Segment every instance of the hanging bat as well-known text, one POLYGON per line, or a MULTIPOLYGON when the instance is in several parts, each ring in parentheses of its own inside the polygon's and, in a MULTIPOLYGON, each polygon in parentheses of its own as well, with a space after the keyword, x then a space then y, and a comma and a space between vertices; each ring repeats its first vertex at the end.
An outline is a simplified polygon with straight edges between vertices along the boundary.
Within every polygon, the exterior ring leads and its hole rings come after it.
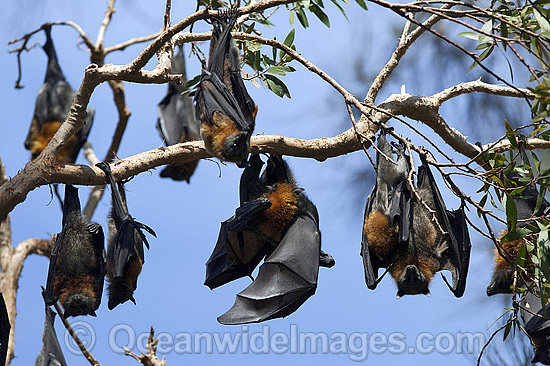
POLYGON ((0 366, 6 365, 7 354, 8 348, 9 335, 11 327, 8 314, 7 309, 2 292, 0 292, 0 366))
POLYGON ((257 277, 247 288, 237 295, 235 303, 230 310, 217 319, 221 324, 240 324, 263 321, 288 315, 292 313, 304 302, 315 293, 319 266, 333 267, 334 261, 331 256, 321 251, 320 246, 319 220, 316 208, 297 186, 288 166, 280 156, 271 155, 263 174, 259 175, 263 163, 258 155, 252 155, 248 166, 243 172, 240 185, 240 196, 241 204, 234 216, 222 224, 217 244, 207 264, 207 274, 205 284, 212 289, 243 276, 249 276, 262 258, 266 257, 257 277))
POLYGON ((77 188, 66 184, 63 208, 62 231, 58 234, 51 254, 48 274, 46 291, 43 297, 49 307, 59 300, 64 309, 64 317, 83 315, 88 315, 96 316, 95 311, 99 308, 103 289, 104 278, 106 271, 103 230, 99 224, 94 223, 88 224, 81 213, 77 188))
MULTIPOLYGON (((521 247, 526 243, 524 239, 518 239, 516 240, 501 242, 502 251, 504 255, 510 258, 505 258, 495 249, 495 263, 494 270, 491 282, 487 288, 487 296, 504 293, 512 293, 512 288, 516 269, 515 260, 521 247)), ((539 192, 534 183, 529 183, 523 190, 521 194, 512 196, 517 212, 517 219, 522 221, 518 221, 516 227, 520 228, 525 227, 533 223, 532 218, 547 215, 550 207, 550 203, 543 198, 539 207, 537 210, 537 201, 539 197, 539 192)), ((520 165, 526 165, 531 166, 530 162, 525 150, 524 141, 520 138, 518 141, 518 154, 517 158, 520 165)), ((530 254, 525 258, 525 267, 528 271, 532 271, 532 264, 530 254)), ((517 281, 517 285, 521 287, 525 285, 524 279, 518 271, 517 281)), ((499 240, 509 232, 507 228, 500 233, 499 240)), ((521 182, 517 181, 518 185, 522 186, 521 182)), ((521 175, 516 178, 521 178, 521 175)))
POLYGON ((550 305, 546 305, 546 309, 544 311, 541 301, 541 299, 531 292, 527 292, 522 301, 521 317, 524 323, 524 328, 534 345, 535 356, 531 362, 535 363, 539 362, 545 365, 550 365, 550 305))
MULTIPOLYGON (((46 35, 46 42, 43 48, 48 57, 48 63, 44 82, 38 93, 35 104, 35 108, 30 128, 24 144, 26 149, 31 151, 32 159, 36 158, 45 148, 53 136, 57 131, 69 113, 72 102, 76 94, 66 80, 62 72, 58 62, 57 56, 51 36, 51 24, 43 29, 46 35)), ((70 164, 74 163, 82 146, 87 140, 93 121, 94 113, 94 109, 88 109, 85 124, 76 134, 69 139, 58 153, 57 158, 58 161, 65 164, 70 164)))
POLYGON ((220 12, 218 17, 213 18, 213 30, 210 46, 208 70, 203 69, 200 82, 195 97, 197 119, 201 122, 200 132, 208 152, 223 161, 235 162, 240 167, 244 167, 248 156, 250 140, 254 127, 257 107, 245 88, 240 72, 240 53, 231 35, 231 31, 234 26, 239 14, 238 9, 234 8, 227 12, 220 12))
POLYGON ((50 306, 45 305, 45 316, 44 329, 42 339, 43 346, 39 354, 36 359, 35 366, 67 366, 55 331, 54 324, 56 313, 50 309, 50 306))
MULTIPOLYGON (((181 46, 177 54, 172 58, 172 73, 177 74, 182 74, 181 86, 174 82, 168 84, 168 93, 158 105, 158 111, 157 128, 160 134, 167 146, 173 145, 182 142, 200 140, 200 127, 196 118, 192 98, 188 95, 184 94, 188 92, 188 88, 184 86, 187 81, 186 76, 184 55, 181 46)), ((161 171, 160 176, 164 178, 168 177, 178 181, 186 180, 188 183, 197 166, 198 160, 186 163, 169 165, 161 171)))
POLYGON ((447 211, 425 157, 421 155, 422 164, 418 172, 417 192, 418 197, 411 192, 407 180, 410 169, 408 156, 404 152, 405 147, 402 143, 397 146, 397 161, 393 160, 394 152, 382 133, 378 139, 377 172, 376 184, 367 200, 363 230, 362 251, 366 282, 369 289, 374 289, 386 273, 390 272, 398 287, 397 298, 407 295, 430 294, 429 284, 437 271, 448 270, 452 273, 452 285, 443 277, 447 285, 456 297, 461 297, 465 289, 471 247, 463 207, 453 211, 447 211), (380 268, 387 268, 380 278, 378 274, 380 268))
POLYGON ((104 171, 110 182, 112 198, 112 208, 108 224, 109 228, 107 251, 107 276, 109 284, 108 288, 109 294, 108 308, 111 310, 130 299, 135 305, 133 294, 137 287, 137 279, 145 262, 143 244, 149 249, 149 245, 142 228, 156 237, 156 233, 148 226, 138 222, 129 214, 123 186, 120 182, 117 186, 111 171, 109 164, 102 162, 95 165, 104 171))

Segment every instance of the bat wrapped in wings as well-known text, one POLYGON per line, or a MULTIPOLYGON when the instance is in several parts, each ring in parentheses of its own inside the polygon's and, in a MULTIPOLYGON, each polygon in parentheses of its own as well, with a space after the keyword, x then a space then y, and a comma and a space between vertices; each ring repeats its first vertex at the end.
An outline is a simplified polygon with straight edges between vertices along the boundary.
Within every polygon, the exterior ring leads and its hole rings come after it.
POLYGON ((238 167, 244 167, 248 156, 250 140, 254 127, 257 107, 245 88, 240 71, 240 53, 231 35, 231 31, 234 26, 239 14, 238 9, 234 8, 226 12, 220 12, 220 16, 212 18, 213 28, 210 46, 208 71, 203 69, 201 79, 195 94, 196 112, 197 118, 201 123, 200 132, 208 152, 221 160, 237 163, 238 167))
MULTIPOLYGON (((181 85, 171 81, 168 85, 168 93, 158 105, 158 111, 157 128, 167 146, 173 145, 182 142, 200 140, 200 127, 195 115, 195 111, 191 97, 186 93, 189 89, 184 85, 187 81, 186 76, 185 63, 184 54, 180 46, 178 53, 172 57, 172 74, 182 74, 181 85)), ((164 178, 168 177, 178 181, 186 180, 188 183, 197 166, 198 160, 186 163, 169 165, 161 171, 160 176, 164 178)))
POLYGON ((58 234, 51 254, 46 290, 43 298, 49 307, 59 300, 64 309, 64 317, 90 314, 95 317, 95 310, 99 309, 103 288, 104 278, 106 271, 103 230, 99 224, 94 223, 88 224, 81 213, 77 188, 66 184, 63 210, 62 231, 58 234))
POLYGON ((9 335, 11 327, 10 323, 7 309, 2 292, 0 292, 0 365, 6 365, 6 361, 8 348, 9 335))
POLYGON ((217 243, 207 264, 205 285, 212 289, 239 278, 250 275, 259 262, 265 257, 264 263, 260 267, 258 275, 248 287, 237 295, 235 303, 230 310, 217 319, 221 324, 239 324, 264 321, 270 319, 287 316, 293 312, 315 292, 319 266, 331 267, 334 263, 332 257, 321 250, 321 242, 317 209, 296 184, 287 164, 280 156, 271 155, 264 172, 259 176, 263 163, 258 155, 252 155, 248 166, 243 172, 240 184, 240 196, 241 204, 233 217, 222 223, 217 243))
MULTIPOLYGON (((43 151, 68 115, 73 100, 76 93, 67 82, 61 70, 51 36, 51 24, 43 29, 46 35, 46 42, 43 48, 48 57, 48 63, 44 82, 38 93, 35 104, 35 108, 31 125, 25 143, 25 148, 31 151, 33 160, 43 151)), ((94 113, 94 109, 88 109, 85 124, 76 134, 69 139, 57 154, 57 160, 63 163, 74 163, 82 146, 87 140, 93 121, 94 113)))
POLYGON ((51 310, 50 306, 45 305, 45 319, 42 340, 43 345, 41 350, 36 359, 35 366, 65 366, 67 365, 62 352, 54 326, 55 317, 56 313, 51 310))
MULTIPOLYGON (((487 296, 504 293, 512 293, 514 278, 517 269, 515 260, 520 249, 527 241, 523 238, 519 238, 521 239, 501 241, 501 252, 495 249, 495 263, 494 270, 491 282, 487 288, 487 296)), ((534 183, 530 182, 521 192, 512 196, 513 201, 516 207, 518 221, 516 227, 521 228, 534 224, 534 219, 541 216, 549 214, 550 204, 544 197, 541 197, 539 191, 534 183)), ((525 150, 525 143, 524 139, 518 139, 518 154, 516 159, 519 165, 532 167, 525 150)), ((533 267, 529 253, 526 252, 525 265, 525 269, 530 273, 533 267)), ((518 271, 517 282, 517 286, 524 286, 526 282, 521 271, 518 271)), ((523 185, 519 179, 526 178, 520 175, 510 180, 515 182, 519 186, 523 185)), ((508 232, 507 228, 500 233, 499 239, 502 239, 508 232)), ((532 173, 530 170, 529 178, 532 179, 532 173)))
POLYGON ((149 249, 149 244, 142 230, 145 230, 156 237, 155 232, 147 225, 137 222, 129 213, 122 183, 117 184, 112 174, 109 164, 102 162, 95 165, 104 171, 110 182, 112 198, 112 208, 108 224, 109 228, 107 251, 107 276, 109 283, 108 289, 109 295, 108 307, 111 311, 118 305, 130 300, 135 304, 133 293, 137 288, 137 279, 145 262, 143 244, 149 249))
POLYGON ((407 181, 410 170, 409 157, 404 153, 405 147, 401 142, 397 147, 397 161, 393 160, 394 152, 383 132, 378 138, 377 175, 376 184, 367 200, 363 230, 362 251, 366 282, 369 289, 374 289, 386 272, 390 272, 398 287, 397 298, 405 295, 424 294, 429 295, 429 284, 435 273, 444 270, 449 270, 452 274, 452 285, 443 277, 448 286, 456 297, 461 297, 465 289, 471 247, 463 207, 453 211, 447 211, 425 157, 421 154, 422 166, 419 168, 416 193, 412 192, 407 181), (378 278, 378 273, 381 268, 387 269, 382 276, 378 278))
POLYGON ((524 329, 531 339, 534 346, 535 356, 531 362, 535 363, 539 362, 545 365, 550 365, 550 305, 546 305, 544 310, 542 304, 541 299, 531 292, 527 292, 522 300, 521 316, 524 324, 524 329))

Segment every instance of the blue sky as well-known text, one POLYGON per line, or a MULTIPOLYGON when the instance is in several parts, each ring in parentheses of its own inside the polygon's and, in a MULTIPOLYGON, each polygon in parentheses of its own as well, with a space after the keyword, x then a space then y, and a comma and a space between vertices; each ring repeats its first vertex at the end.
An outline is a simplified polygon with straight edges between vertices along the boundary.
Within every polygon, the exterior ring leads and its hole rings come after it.
MULTIPOLYGON (((136 365, 136 360, 110 350, 109 339, 119 329, 116 345, 125 345, 124 332, 131 328, 136 336, 154 327, 157 333, 164 332, 167 364, 214 364, 225 362, 252 365, 260 361, 264 365, 349 364, 369 346, 368 364, 399 365, 403 363, 429 365, 470 363, 465 356, 454 351, 408 354, 376 353, 376 346, 364 344, 365 336, 385 337, 405 335, 407 346, 412 346, 419 335, 428 332, 444 340, 447 334, 485 332, 502 313, 505 302, 502 297, 487 298, 485 292, 491 273, 489 245, 471 229, 473 247, 467 289, 463 298, 456 300, 438 275, 431 285, 432 297, 408 296, 396 301, 396 287, 389 275, 374 292, 365 287, 360 249, 362 213, 369 186, 358 203, 347 171, 370 165, 363 152, 357 152, 323 162, 294 158, 288 160, 300 185, 319 209, 323 249, 333 255, 337 265, 331 269, 320 268, 317 293, 291 316, 244 328, 221 326, 215 319, 232 306, 236 295, 250 283, 245 278, 212 291, 204 286, 205 264, 217 239, 220 222, 231 216, 238 204, 238 183, 241 171, 234 165, 219 165, 212 161, 201 161, 190 185, 159 178, 159 169, 140 174, 126 186, 129 209, 134 217, 152 227, 159 236, 149 240, 151 246, 135 292, 136 306, 128 302, 109 312, 106 305, 106 290, 97 318, 84 317, 72 318, 70 322, 85 322, 93 328, 97 340, 91 352, 101 364, 136 365), (234 355, 194 349, 192 355, 170 350, 170 344, 191 336, 240 332, 243 338, 262 339, 267 324, 273 350, 261 355, 243 352, 243 344, 234 355), (272 343, 290 336, 296 329, 302 333, 326 334, 334 349, 332 354, 294 353, 272 343), (336 340, 347 341, 348 352, 340 352, 336 340)), ((0 136, 0 154, 8 175, 13 176, 24 167, 30 156, 23 146, 33 112, 35 96, 43 81, 46 57, 39 47, 23 55, 23 90, 13 89, 17 74, 16 57, 7 53, 7 42, 37 28, 46 21, 73 20, 94 40, 105 9, 104 2, 26 0, 21 2, 7 1, 0 17, 1 70, 0 89, 4 114, 4 127, 0 136)), ((330 3, 326 5, 333 26, 329 29, 311 17, 311 28, 304 30, 296 23, 296 45, 301 54, 346 85, 352 84, 342 67, 346 67, 363 41, 370 45, 365 50, 371 71, 377 71, 390 55, 395 44, 384 30, 386 22, 399 19, 372 5, 367 13, 354 4, 345 7, 350 21, 346 21, 330 3)), ((334 135, 350 127, 341 123, 344 104, 330 87, 298 64, 292 64, 298 71, 284 78, 293 99, 281 99, 263 87, 258 89, 248 82, 248 90, 259 107, 255 134, 277 134, 306 139, 334 135)), ((45 257, 32 256, 27 259, 19 284, 14 366, 32 364, 40 349, 44 314, 40 286, 45 285, 48 261, 45 257)), ((132 113, 118 156, 123 158, 163 145, 155 129, 157 104, 166 93, 166 86, 125 84, 128 106, 132 113)), ((61 230, 61 213, 57 202, 51 200, 49 189, 45 186, 32 191, 11 213, 14 244, 31 237, 47 238, 61 230)), ((106 46, 158 31, 162 25, 164 2, 129 1, 119 1, 106 37, 106 46)), ((77 46, 77 34, 69 27, 54 27, 53 36, 62 68, 73 88, 78 87, 89 58, 84 46, 77 46)), ((104 156, 117 121, 110 88, 105 83, 97 88, 89 103, 97 112, 90 138, 98 157, 104 156)), ((283 39, 292 27, 283 8, 275 23, 281 27, 264 30, 264 35, 283 39)), ((131 61, 143 47, 138 45, 108 56, 106 63, 122 64, 131 61)), ((65 329, 58 320, 56 328, 68 364, 87 365, 83 356, 71 354, 64 345, 65 329)), ((194 10, 193 1, 173 3, 172 19, 175 23, 194 10)), ((110 195, 105 195, 92 219, 104 226, 110 205, 110 195)), ((404 79, 394 81, 393 85, 407 84, 407 92, 417 94, 438 92, 419 87, 403 71, 404 79)), ((459 179, 459 185, 472 194, 480 185, 459 179)), ((189 78, 200 72, 196 60, 192 58, 188 64, 189 78)), ((87 199, 89 187, 79 187, 83 206, 87 199)), ((43 34, 37 34, 29 44, 43 44, 43 34)), ((445 193, 449 209, 459 203, 445 193)), ((378 101, 399 90, 383 90, 378 101)), ((209 26, 200 22, 194 31, 207 31, 209 26)), ((453 124, 452 107, 447 107, 448 121, 453 124)), ((463 80, 474 80, 473 75, 463 74, 463 80)), ((460 128, 468 134, 468 126, 455 125, 460 128)), ((367 85, 357 96, 363 99, 367 85)), ((78 162, 86 163, 81 155, 78 162)))

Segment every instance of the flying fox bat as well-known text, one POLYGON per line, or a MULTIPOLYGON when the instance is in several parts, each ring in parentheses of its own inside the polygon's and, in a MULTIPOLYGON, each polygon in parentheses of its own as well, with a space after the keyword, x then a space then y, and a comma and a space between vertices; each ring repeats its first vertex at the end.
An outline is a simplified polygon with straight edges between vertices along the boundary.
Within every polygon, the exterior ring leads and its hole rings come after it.
POLYGON ((240 184, 240 196, 241 204, 233 217, 222 223, 218 241, 210 258, 207 263, 206 279, 205 284, 212 289, 243 276, 249 276, 264 256, 264 262, 260 267, 258 276, 247 288, 237 295, 235 303, 231 309, 217 319, 221 324, 240 324, 263 321, 288 315, 292 313, 316 291, 319 265, 329 267, 335 264, 332 257, 320 250, 321 243, 318 213, 316 208, 297 185, 286 163, 280 156, 271 155, 262 176, 260 173, 263 163, 258 155, 252 155, 248 166, 243 172, 240 184))
POLYGON ((94 223, 88 224, 85 220, 80 210, 80 205, 77 188, 66 184, 63 208, 62 231, 58 234, 51 254, 48 274, 46 291, 43 297, 49 307, 59 300, 64 309, 64 317, 90 314, 95 317, 95 310, 99 309, 103 288, 104 278, 106 271, 103 230, 99 224, 94 223))
POLYGON ((56 313, 51 310, 50 306, 45 305, 45 316, 44 329, 42 339, 43 345, 41 350, 36 359, 35 366, 67 366, 61 349, 54 326, 55 317, 56 313))
MULTIPOLYGON (((45 148, 51 139, 68 115, 73 99, 76 94, 66 80, 59 65, 57 56, 51 36, 51 24, 43 29, 47 37, 43 48, 48 57, 48 61, 44 83, 38 93, 35 104, 35 108, 30 128, 24 144, 26 149, 31 151, 32 159, 36 158, 45 148)), ((94 109, 88 109, 85 124, 78 132, 67 141, 61 150, 57 153, 57 160, 62 163, 74 163, 82 146, 87 140, 93 121, 94 113, 94 109)))
POLYGON ((531 292, 527 292, 522 301, 521 317, 524 323, 524 328, 534 344, 535 357, 531 362, 535 363, 539 362, 545 365, 550 365, 550 305, 546 305, 546 309, 544 311, 541 301, 541 299, 531 292))
POLYGON ((143 244, 149 249, 149 245, 142 228, 156 237, 156 233, 149 226, 135 221, 128 211, 123 185, 115 182, 109 164, 102 162, 95 165, 104 171, 110 182, 112 197, 112 208, 108 224, 109 228, 107 251, 107 276, 109 283, 108 289, 109 295, 108 308, 111 310, 130 299, 135 305, 133 294, 137 287, 137 279, 145 262, 143 244))
POLYGON ((407 179, 410 169, 409 158, 404 151, 405 147, 402 143, 397 146, 397 161, 393 160, 394 152, 383 132, 378 138, 377 173, 376 184, 367 200, 363 230, 362 251, 366 282, 369 289, 374 289, 386 273, 390 272, 398 287, 397 298, 407 295, 424 294, 429 295, 429 284, 435 273, 444 270, 449 270, 452 274, 452 285, 443 277, 447 285, 456 297, 460 297, 464 294, 471 247, 463 207, 453 211, 447 211, 425 157, 421 156, 422 164, 418 173, 417 191, 418 197, 411 192, 407 179), (387 268, 380 278, 378 274, 380 268, 387 268))
POLYGON ((2 292, 0 292, 0 366, 6 365, 7 352, 8 348, 9 335, 11 327, 6 306, 2 292))
POLYGON ((208 152, 221 160, 237 163, 238 167, 244 167, 248 156, 250 140, 254 127, 257 107, 245 88, 240 72, 240 53, 231 35, 231 31, 234 26, 239 14, 238 9, 234 8, 227 12, 220 12, 218 17, 212 18, 214 28, 212 34, 210 46, 208 71, 203 69, 199 85, 195 94, 196 112, 197 119, 201 122, 200 132, 208 152))
MULTIPOLYGON (((493 275, 491 282, 487 288, 487 296, 503 293, 512 293, 512 289, 514 278, 514 274, 516 270, 515 259, 521 246, 525 244, 524 238, 510 241, 501 242, 502 253, 509 258, 505 258, 495 249, 495 263, 493 275)), ((517 212, 517 219, 522 221, 518 221, 516 226, 519 228, 528 226, 533 223, 532 218, 547 215, 550 207, 550 203, 543 198, 539 208, 537 208, 537 201, 539 197, 539 192, 534 183, 529 183, 523 190, 521 194, 512 196, 517 212)), ((520 165, 531 165, 525 150, 524 141, 519 138, 518 145, 518 153, 517 160, 520 165)), ((526 255, 525 268, 529 271, 533 270, 530 255, 526 255)), ((517 277, 517 284, 521 286, 525 285, 521 273, 517 277)), ((500 233, 499 240, 509 232, 507 228, 500 233)))
MULTIPOLYGON (((182 142, 200 140, 200 127, 196 118, 192 98, 188 95, 183 95, 189 90, 184 86, 187 81, 186 76, 184 55, 181 46, 177 55, 173 56, 172 63, 172 73, 177 74, 182 74, 181 85, 174 82, 169 82, 167 95, 163 99, 158 105, 158 111, 157 128, 160 134, 167 146, 176 144, 182 142)), ((197 166, 198 160, 181 164, 169 165, 161 171, 160 176, 164 178, 168 177, 178 181, 186 180, 188 183, 197 166)))

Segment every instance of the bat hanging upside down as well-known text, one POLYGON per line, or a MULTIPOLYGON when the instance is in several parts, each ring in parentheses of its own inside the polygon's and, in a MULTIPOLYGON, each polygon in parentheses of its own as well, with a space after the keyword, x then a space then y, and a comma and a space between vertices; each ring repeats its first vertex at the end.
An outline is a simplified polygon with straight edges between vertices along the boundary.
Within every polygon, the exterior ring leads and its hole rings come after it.
MULTIPOLYGON (((487 295, 491 296, 496 294, 511 293, 514 281, 514 275, 517 271, 516 262, 516 258, 521 247, 526 244, 526 240, 522 238, 517 240, 505 241, 500 241, 502 255, 495 248, 495 263, 494 270, 491 282, 487 288, 487 295), (509 257, 504 259, 503 255, 509 257)), ((520 194, 512 196, 517 212, 517 219, 523 221, 518 221, 516 227, 521 228, 534 224, 534 218, 549 214, 550 203, 543 198, 537 210, 537 201, 539 198, 539 192, 534 183, 529 183, 520 194)), ((530 162, 525 150, 524 141, 519 138, 518 145, 518 164, 525 165, 531 166, 530 162)), ((525 264, 525 269, 528 273, 532 273, 533 266, 530 254, 526 251, 525 264)), ((517 280, 516 285, 521 287, 526 285, 522 271, 518 271, 517 280)), ((508 232, 507 228, 500 233, 499 240, 503 238, 508 232)), ((516 182, 521 185, 519 181, 516 182)))
POLYGON ((104 171, 110 182, 112 198, 112 208, 108 224, 109 228, 107 251, 107 271, 109 299, 108 307, 111 311, 118 305, 130 300, 135 304, 133 293, 137 288, 137 279, 145 262, 143 244, 149 249, 149 244, 142 229, 156 237, 155 232, 148 226, 138 222, 129 214, 124 189, 122 183, 117 184, 111 172, 109 164, 102 162, 95 165, 104 171))
POLYGON ((378 139, 377 170, 376 184, 367 200, 363 229, 362 252, 366 282, 369 289, 374 289, 386 273, 378 277, 379 268, 386 268, 395 280, 398 288, 397 296, 423 294, 430 295, 429 284, 437 271, 448 270, 452 273, 453 282, 452 286, 443 278, 455 296, 460 297, 464 294, 471 247, 464 212, 462 207, 455 211, 447 211, 426 160, 425 156, 421 155, 422 165, 419 169, 416 189, 418 197, 410 190, 407 179, 410 171, 409 158, 405 153, 405 146, 401 142, 397 147, 397 161, 393 160, 394 152, 382 131, 378 139))
POLYGON ((290 315, 316 291, 319 266, 331 267, 335 264, 331 256, 321 251, 321 239, 319 231, 319 219, 317 209, 296 184, 287 164, 280 156, 270 155, 265 171, 260 175, 263 162, 258 155, 251 155, 249 165, 243 172, 240 183, 240 198, 241 204, 234 216, 222 223, 217 243, 207 265, 205 285, 212 289, 239 278, 250 275, 259 262, 265 257, 264 263, 260 267, 258 275, 248 287, 237 295, 235 303, 231 309, 217 319, 222 324, 239 324, 263 321, 290 315))
MULTIPOLYGON (((36 158, 43 151, 68 115, 71 105, 76 94, 66 80, 59 65, 56 53, 51 36, 51 24, 43 29, 47 37, 43 48, 48 57, 48 63, 44 82, 38 93, 35 104, 35 108, 31 125, 25 143, 25 148, 31 151, 32 159, 36 158)), ((76 134, 69 139, 57 154, 57 160, 62 163, 74 164, 82 146, 87 140, 93 121, 94 113, 94 109, 88 109, 85 124, 76 134)))
MULTIPOLYGON (((167 146, 187 141, 193 141, 200 140, 200 127, 195 115, 195 112, 191 96, 184 94, 188 92, 188 88, 184 86, 187 81, 186 76, 184 55, 181 46, 177 54, 172 57, 172 74, 182 74, 181 85, 174 82, 168 83, 168 91, 165 97, 158 105, 158 113, 157 128, 161 135, 167 146)), ((181 164, 173 164, 169 165, 161 171, 160 176, 164 178, 168 177, 178 181, 189 181, 197 166, 198 160, 181 164)))
POLYGON ((103 230, 100 225, 95 223, 89 224, 85 221, 80 209, 80 204, 77 188, 66 184, 63 210, 62 231, 58 234, 51 254, 47 283, 44 299, 49 307, 59 300, 64 309, 64 317, 90 314, 95 317, 95 310, 99 309, 103 288, 104 278, 106 271, 103 230))
POLYGON ((254 128, 257 107, 245 88, 240 71, 240 53, 231 35, 231 31, 234 26, 239 14, 238 9, 234 8, 226 12, 220 12, 220 16, 212 18, 213 28, 210 46, 208 70, 203 70, 200 82, 195 97, 197 119, 201 122, 201 134, 208 152, 221 160, 235 163, 240 167, 245 167, 249 151, 250 138, 254 128))

